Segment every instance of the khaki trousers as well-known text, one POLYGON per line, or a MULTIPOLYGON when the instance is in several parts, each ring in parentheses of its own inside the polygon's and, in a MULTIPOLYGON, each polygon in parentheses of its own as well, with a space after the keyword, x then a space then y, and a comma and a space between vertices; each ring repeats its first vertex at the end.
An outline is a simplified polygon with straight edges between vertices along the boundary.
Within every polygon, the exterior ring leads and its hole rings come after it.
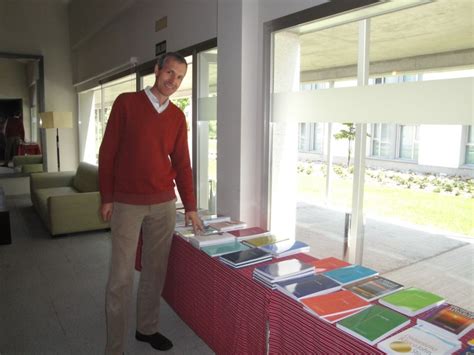
POLYGON ((114 203, 111 221, 112 247, 112 253, 109 277, 106 289, 106 305, 107 337, 106 354, 122 354, 125 347, 125 341, 128 331, 129 308, 132 300, 135 258, 140 229, 142 230, 143 245, 142 252, 142 269, 139 282, 137 298, 137 329, 141 334, 150 335, 158 331, 158 324, 161 293, 163 288, 167 270, 168 258, 175 226, 176 213, 175 200, 153 205, 132 205, 120 203, 114 203))

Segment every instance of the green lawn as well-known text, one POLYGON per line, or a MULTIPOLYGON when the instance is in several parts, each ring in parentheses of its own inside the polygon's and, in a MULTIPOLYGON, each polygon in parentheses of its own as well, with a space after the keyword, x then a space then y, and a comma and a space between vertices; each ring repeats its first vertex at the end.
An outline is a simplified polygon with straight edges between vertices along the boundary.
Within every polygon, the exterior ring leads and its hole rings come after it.
MULTIPOLYGON (((474 199, 436 193, 378 185, 373 183, 366 183, 364 195, 364 210, 366 216, 378 216, 386 218, 392 218, 419 225, 432 227, 474 237, 474 199)), ((298 193, 310 198, 323 202, 325 197, 326 179, 321 176, 298 174, 298 193)), ((333 184, 332 205, 349 210, 351 205, 352 185, 352 179, 335 178, 333 184)))

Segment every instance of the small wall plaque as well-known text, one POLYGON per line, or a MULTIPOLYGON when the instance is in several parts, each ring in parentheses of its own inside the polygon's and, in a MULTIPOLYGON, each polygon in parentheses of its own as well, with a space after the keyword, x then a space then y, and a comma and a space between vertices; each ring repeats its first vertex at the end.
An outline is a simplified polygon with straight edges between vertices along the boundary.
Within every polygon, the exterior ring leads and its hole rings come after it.
POLYGON ((155 56, 158 56, 162 54, 166 53, 166 40, 161 42, 160 42, 155 45, 155 56))

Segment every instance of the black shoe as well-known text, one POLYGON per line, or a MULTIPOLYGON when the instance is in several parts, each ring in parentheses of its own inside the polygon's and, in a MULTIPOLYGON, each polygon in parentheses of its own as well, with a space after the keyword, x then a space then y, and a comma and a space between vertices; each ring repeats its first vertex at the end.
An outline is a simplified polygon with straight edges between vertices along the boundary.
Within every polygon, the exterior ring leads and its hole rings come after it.
POLYGON ((150 335, 146 335, 139 333, 141 332, 136 331, 135 338, 140 341, 144 342, 148 342, 153 348, 158 350, 165 351, 171 349, 173 346, 172 342, 164 336, 158 332, 154 334, 150 335))

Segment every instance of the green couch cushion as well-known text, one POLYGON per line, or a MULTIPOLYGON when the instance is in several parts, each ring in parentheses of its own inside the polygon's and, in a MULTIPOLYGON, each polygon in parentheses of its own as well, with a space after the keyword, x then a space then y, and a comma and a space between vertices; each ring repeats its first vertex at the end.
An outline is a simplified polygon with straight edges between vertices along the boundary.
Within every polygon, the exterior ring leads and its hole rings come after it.
POLYGON ((77 191, 82 192, 94 192, 99 191, 98 178, 98 167, 94 165, 83 162, 81 162, 78 167, 76 174, 73 181, 73 186, 77 191))
POLYGON ((30 173, 43 172, 43 164, 25 164, 21 166, 21 172, 26 173, 30 173))

